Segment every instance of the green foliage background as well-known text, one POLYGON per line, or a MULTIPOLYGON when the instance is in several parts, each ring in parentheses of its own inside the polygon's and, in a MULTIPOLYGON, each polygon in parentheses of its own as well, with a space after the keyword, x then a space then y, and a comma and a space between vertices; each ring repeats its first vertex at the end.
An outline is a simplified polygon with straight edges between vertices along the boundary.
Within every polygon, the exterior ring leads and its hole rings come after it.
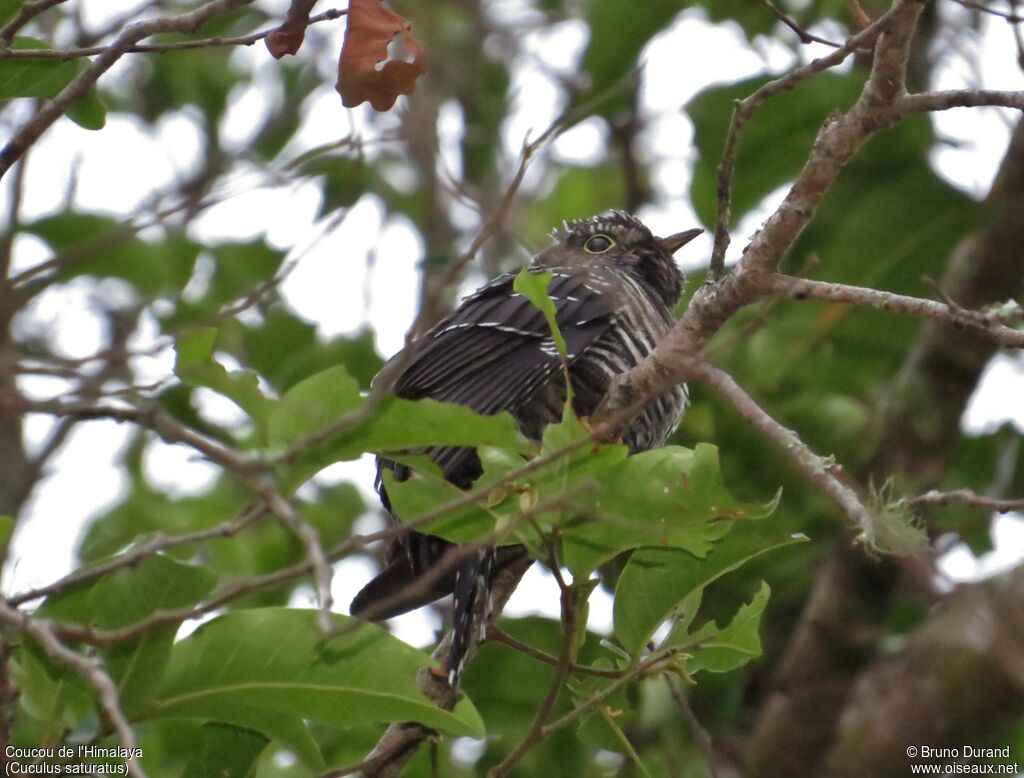
MULTIPOLYGON (((382 360, 371 330, 326 340, 270 286, 287 254, 263 241, 208 243, 190 229, 199 203, 236 169, 250 164, 320 186, 319 220, 340 220, 362 197, 377 197, 388 213, 407 216, 423 236, 426 274, 442 275, 472 232, 448 214, 452 196, 436 173, 438 109, 453 104, 463 116, 461 185, 487 213, 498 206, 511 171, 500 133, 513 108, 514 52, 520 27, 488 4, 403 1, 396 4, 431 57, 431 68, 403 113, 364 117, 367 137, 387 135, 389 142, 299 149, 293 139, 340 43, 338 28, 318 24, 298 57, 257 69, 275 104, 247 149, 234 155, 220 141, 234 93, 257 82, 257 71, 224 46, 132 57, 130 75, 102 84, 68 114, 82 128, 100 132, 109 114, 131 115, 148 124, 184 107, 197 119, 204 141, 200 166, 178 192, 155 192, 154 212, 184 195, 193 205, 144 236, 104 213, 65 209, 11 228, 38 237, 61 260, 56 271, 28 282, 20 307, 47 288, 77 279, 120 279, 130 291, 129 331, 150 311, 175 345, 175 380, 155 393, 127 391, 127 402, 160 408, 177 422, 273 467, 277 483, 297 509, 328 550, 346 542, 358 518, 377 511, 353 484, 319 485, 308 480, 328 465, 372 453, 440 443, 484 446, 485 482, 499 480, 533 451, 506 417, 483 418, 443 405, 385 399, 360 424, 295 452, 290 448, 361 405, 382 360), (242 426, 219 424, 197 414, 194 393, 203 387, 236 402, 250 420, 242 426), (201 296, 181 297, 202 257, 214 270, 201 296), (396 187, 396 170, 416 180, 414 188, 396 187), (249 316, 230 311, 243 300, 249 316)), ((583 635, 577 661, 603 669, 635 667, 662 621, 675 619, 656 644, 682 652, 664 675, 698 682, 685 693, 712 735, 730 743, 750 732, 768 674, 796 621, 816 568, 834 544, 849 543, 833 505, 801 483, 734 413, 698 391, 672 446, 627 459, 621 447, 586 448, 429 527, 452 540, 468 540, 496 531, 543 554, 540 533, 559 528, 564 562, 579 580, 603 570, 603 585, 615 594, 614 636, 583 635), (583 486, 598 489, 524 524, 521 507, 583 486), (627 549, 640 549, 618 570, 601 566, 627 549), (581 510, 605 519, 574 524, 581 510)), ((118 687, 124 712, 137 728, 149 775, 300 777, 361 760, 388 721, 416 720, 444 732, 438 770, 443 775, 483 774, 524 737, 553 670, 502 645, 486 645, 466 675, 464 700, 451 714, 434 708, 416 689, 414 675, 430 658, 379 629, 335 617, 341 634, 325 639, 316 629, 315 612, 284 607, 307 579, 297 577, 225 602, 214 619, 177 643, 173 623, 85 651, 100 658, 118 687), (461 748, 455 738, 485 735, 479 746, 461 748)), ((621 2, 542 0, 529 17, 542 28, 581 20, 589 35, 576 79, 562 86, 571 124, 596 116, 608 134, 607 153, 593 165, 565 164, 543 155, 531 170, 537 181, 514 197, 502 233, 485 246, 478 261, 484 274, 516 268, 557 222, 614 207, 637 209, 665 197, 651 182, 657 162, 638 147, 637 68, 646 44, 682 16, 739 26, 752 46, 768 37, 801 48, 758 2, 621 2)), ((716 360, 785 425, 859 476, 867 476, 881 436, 877 422, 900 396, 896 376, 920 334, 919 322, 837 305, 807 302, 745 311, 725 327, 716 360)), ((938 141, 926 118, 878 136, 848 168, 785 264, 794 273, 815 256, 814 277, 927 297, 922 276, 941 276, 953 246, 992 215, 935 173, 928 160, 938 141)), ((37 616, 116 631, 162 610, 191 608, 233 585, 302 562, 307 552, 291 531, 266 517, 234 535, 185 544, 45 598, 37 616)), ((523 775, 705 775, 707 761, 659 675, 632 684, 534 749, 520 766, 523 775)), ((77 552, 84 567, 109 562, 155 536, 200 532, 242 512, 254 497, 231 471, 200 496, 174 498, 147 482, 140 460, 155 434, 139 426, 122 462, 130 485, 116 506, 91 520, 77 552)), ((865 74, 859 67, 823 75, 765 104, 746 132, 734 183, 734 224, 796 175, 823 120, 854 101, 865 74)), ((8 674, 20 695, 9 707, 11 741, 21 745, 115 741, 85 681, 12 634, 8 674)), ((713 227, 716 176, 732 105, 775 73, 708 87, 681 109, 694 128, 693 172, 688 195, 703 226, 713 227)), ((937 486, 987 489, 997 471, 1024 492, 1020 434, 1009 427, 958 441, 959 455, 937 486)), ((50 98, 78 72, 83 62, 0 59, 0 99, 50 98)), ((458 496, 458 490, 428 474, 392 488, 399 511, 411 517, 458 496)), ((53 47, 75 28, 70 9, 60 5, 14 41, 14 49, 53 47)), ((548 653, 559 653, 558 622, 533 617, 503 621, 504 631, 548 653)), ((252 6, 218 17, 201 35, 240 35, 278 22, 252 6)), ((988 524, 968 511, 950 510, 935 526, 956 528, 977 552, 989 546, 988 524)), ((825 18, 848 24, 839 0, 778 4, 805 25, 825 18)), ((881 628, 896 641, 925 619, 924 604, 909 596, 881 628)), ((597 692, 607 680, 575 674, 554 709, 556 717, 597 692)), ((570 418, 547 436, 540 451, 549 453, 584 433, 570 418)), ((27 337, 10 346, 19 356, 52 357, 40 338, 27 337)), ((132 383, 123 367, 89 390, 96 394, 132 383)), ((899 494, 919 487, 913 472, 892 473, 899 494)), ((411 776, 430 772, 426 749, 408 768, 411 776)), ((0 23, 20 5, 0 1, 0 23)), ((689 276, 689 291, 704 281, 699 271, 689 276)), ((16 518, 24 499, 3 508, 16 518)))

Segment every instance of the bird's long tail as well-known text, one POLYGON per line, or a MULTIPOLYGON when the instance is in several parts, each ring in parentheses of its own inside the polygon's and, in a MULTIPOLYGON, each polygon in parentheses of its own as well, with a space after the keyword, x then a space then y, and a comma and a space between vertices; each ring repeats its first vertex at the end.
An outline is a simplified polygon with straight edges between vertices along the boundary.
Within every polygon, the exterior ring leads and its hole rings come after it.
POLYGON ((490 616, 490 594, 495 570, 496 548, 487 546, 479 548, 471 557, 459 565, 456 571, 453 592, 453 621, 451 646, 444 666, 450 686, 457 687, 469 656, 476 642, 483 639, 490 616))

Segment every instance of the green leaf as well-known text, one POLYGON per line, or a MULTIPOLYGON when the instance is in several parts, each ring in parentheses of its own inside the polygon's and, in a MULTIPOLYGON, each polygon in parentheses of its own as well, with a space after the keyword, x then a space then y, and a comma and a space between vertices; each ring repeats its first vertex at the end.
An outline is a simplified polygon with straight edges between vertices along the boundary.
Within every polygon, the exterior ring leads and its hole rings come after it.
POLYGON ((554 172, 558 177, 550 194, 529 208, 526 215, 525 234, 539 239, 547 235, 553 224, 557 224, 564 220, 580 218, 599 213, 624 202, 627 195, 617 159, 592 167, 566 167, 554 172))
POLYGON ((519 432, 514 418, 508 412, 492 415, 481 415, 463 405, 426 399, 412 401, 390 396, 380 404, 374 417, 346 443, 355 452, 354 444, 359 443, 365 450, 386 452, 407 450, 430 445, 457 446, 491 446, 526 453, 533 447, 519 432))
MULTIPOLYGON (((465 406, 426 399, 412 401, 395 397, 385 397, 365 421, 361 421, 303 452, 288 475, 287 481, 296 485, 331 463, 358 458, 365 452, 399 452, 431 445, 458 446, 493 446, 526 452, 531 446, 520 434, 514 419, 507 413, 488 416, 477 414, 465 406)), ((338 366, 321 372, 297 384, 278 402, 269 422, 269 439, 273 446, 289 446, 313 433, 325 430, 346 414, 356 410, 363 402, 358 385, 342 366, 338 366)))
MULTIPOLYGON (((396 481, 391 472, 386 470, 383 474, 385 488, 395 513, 407 520, 413 520, 433 509, 463 495, 462 491, 441 477, 428 475, 416 470, 405 481, 396 481)), ((449 513, 425 526, 423 530, 453 542, 470 542, 493 530, 495 526, 495 518, 480 505, 469 505, 449 513)))
POLYGON ((13 653, 10 662, 10 672, 13 683, 19 691, 17 723, 34 730, 34 744, 56 741, 63 737, 65 732, 76 729, 91 713, 94 706, 94 697, 90 688, 80 676, 63 666, 58 666, 51 662, 35 644, 27 643, 13 653))
POLYGON ((654 35, 669 24, 682 9, 682 5, 676 0, 649 0, 631 5, 628 13, 624 13, 622 4, 617 0, 593 0, 586 5, 588 21, 591 33, 589 42, 583 56, 582 69, 591 76, 591 93, 598 94, 609 88, 636 66, 639 55, 643 48, 654 35))
POLYGON ((342 634, 326 640, 316 627, 317 611, 280 608, 242 610, 215 618, 175 645, 158 699, 146 713, 147 717, 178 717, 207 719, 255 729, 270 737, 284 739, 272 720, 255 727, 251 714, 286 716, 295 720, 309 719, 336 726, 352 726, 368 720, 382 722, 413 721, 457 735, 483 736, 483 723, 470 701, 464 700, 451 712, 439 709, 420 692, 415 677, 419 668, 433 664, 428 654, 399 641, 380 627, 337 615, 332 618, 342 634))
POLYGON ((84 129, 93 130, 99 130, 105 128, 106 116, 106 106, 97 94, 95 89, 90 89, 86 96, 72 104, 66 112, 66 116, 84 129))
POLYGON ((739 522, 727 538, 717 543, 705 558, 698 558, 685 551, 671 548, 643 548, 634 552, 618 580, 613 609, 615 634, 627 651, 633 653, 642 649, 658 627, 680 604, 713 581, 755 557, 774 549, 806 540, 805 536, 788 534, 761 523, 739 522))
POLYGON ((54 251, 64 254, 59 274, 63 280, 83 275, 118 277, 131 283, 144 293, 151 294, 180 290, 189 281, 200 248, 178 231, 170 231, 162 242, 147 242, 138 238, 131 226, 107 216, 86 213, 64 212, 22 225, 21 229, 41 237, 54 251))
POLYGON ((547 291, 553 274, 550 270, 541 272, 532 271, 528 268, 524 268, 516 277, 513 285, 514 291, 525 295, 544 315, 559 353, 564 361, 567 357, 567 345, 557 323, 557 310, 547 291))
POLYGON ((215 328, 199 328, 181 335, 176 342, 175 374, 186 384, 207 387, 229 398, 252 418, 260 438, 265 441, 268 436, 268 426, 275 403, 264 395, 259 386, 258 376, 251 370, 229 371, 212 357, 219 333, 215 328))
MULTIPOLYGON (((157 610, 178 608, 194 604, 211 591, 215 582, 214 576, 204 569, 180 563, 160 554, 144 558, 131 566, 108 573, 92 582, 75 586, 47 598, 38 611, 40 616, 79 623, 105 629, 116 629, 141 621, 157 610)), ((177 625, 166 625, 149 630, 137 639, 116 644, 102 651, 106 668, 119 689, 122 707, 129 713, 134 712, 152 693, 159 683, 171 651, 177 625)))
MULTIPOLYGON (((0 100, 22 97, 53 98, 87 65, 80 61, 65 61, 41 59, 12 59, 0 60, 0 100)), ((101 129, 105 123, 105 108, 96 95, 94 88, 90 88, 85 98, 73 104, 66 115, 86 129, 101 129)), ((52 48, 50 44, 30 37, 18 36, 12 42, 12 48, 16 50, 47 49, 52 48)), ((0 3, 0 19, 13 13, 19 4, 0 3)))
POLYGON ((22 4, 21 0, 0 0, 0 24, 2 24, 12 17, 19 11, 22 4))
POLYGON ((359 386, 342 366, 335 366, 311 376, 292 387, 279 401, 269 419, 268 436, 270 444, 276 446, 288 446, 313 433, 323 430, 343 415, 356 409, 362 402, 359 386))
POLYGON ((227 725, 208 723, 201 728, 199 742, 195 744, 183 774, 192 778, 246 778, 251 775, 253 765, 268 743, 267 738, 260 733, 227 725))
POLYGON ((770 595, 770 586, 763 582, 749 604, 741 606, 734 617, 726 627, 718 629, 714 622, 710 622, 696 632, 692 639, 699 644, 685 665, 690 674, 703 670, 718 673, 731 671, 760 656, 762 651, 759 633, 760 621, 770 595))
MULTIPOLYGON (((210 263, 212 270, 201 293, 189 295, 187 299, 180 297, 174 300, 173 311, 162 315, 162 325, 165 331, 171 333, 189 324, 203 324, 215 316, 225 306, 249 295, 275 277, 287 253, 270 248, 262 239, 248 242, 221 243, 210 248, 204 259, 210 263)), ((238 331, 244 329, 244 325, 234 319, 227 319, 219 326, 226 331, 238 331)), ((304 333, 303 340, 310 341, 309 336, 304 333)), ((283 307, 278 304, 277 311, 283 307)), ((313 333, 315 341, 315 327, 313 333)))
MULTIPOLYGON (((0 99, 7 99, 19 97, 51 98, 60 92, 75 76, 78 70, 74 61, 41 59, 18 59, 0 60, 0 99)), ((12 48, 16 50, 49 49, 50 45, 38 39, 17 35, 12 42, 12 48)))
POLYGON ((12 535, 15 524, 13 517, 5 515, 0 515, 0 556, 5 554, 12 535))
POLYGON ((575 574, 589 572, 621 551, 640 546, 655 545, 684 549, 697 556, 705 555, 713 543, 729 531, 731 520, 764 518, 774 512, 779 496, 764 504, 743 503, 734 499, 722 484, 717 447, 701 443, 693 451, 677 446, 669 446, 631 456, 599 475, 601 490, 593 503, 597 519, 566 528, 562 537, 566 562, 575 574))
POLYGON ((340 336, 325 342, 318 337, 316 327, 302 319, 283 305, 277 304, 262 312, 262 321, 256 326, 246 326, 236 319, 224 322, 220 327, 219 347, 256 371, 282 394, 299 382, 330 367, 342 364, 348 373, 356 378, 362 388, 368 388, 373 377, 380 369, 383 362, 376 352, 374 333, 369 328, 350 336, 340 336))

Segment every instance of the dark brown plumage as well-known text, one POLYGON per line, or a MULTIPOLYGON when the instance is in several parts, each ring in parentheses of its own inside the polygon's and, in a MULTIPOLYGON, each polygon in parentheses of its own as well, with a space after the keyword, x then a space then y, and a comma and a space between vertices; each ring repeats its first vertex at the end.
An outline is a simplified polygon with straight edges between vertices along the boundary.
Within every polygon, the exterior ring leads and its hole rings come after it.
MULTIPOLYGON (((529 268, 553 273, 548 292, 556 307, 558 324, 567 345, 569 373, 574 391, 573 405, 577 416, 588 417, 599 407, 613 379, 643 359, 673 324, 671 310, 680 300, 683 278, 671 254, 702 231, 693 229, 667 238, 656 238, 635 216, 616 212, 567 224, 554 235, 556 243, 533 258, 529 268)), ((560 359, 544 316, 524 295, 513 291, 514 274, 506 274, 485 285, 416 342, 414 356, 393 385, 394 394, 410 399, 427 398, 463 404, 484 415, 510 411, 527 437, 539 440, 545 426, 560 419, 566 393, 560 359)), ((496 559, 494 549, 486 549, 427 587, 414 583, 451 545, 435 538, 411 532, 400 555, 355 597, 352 614, 381 620, 402 613, 455 592, 455 624, 449 671, 452 684, 457 683, 476 613, 483 609, 496 559)), ((624 429, 621 437, 632 453, 662 445, 679 422, 686 402, 685 388, 680 387, 654 401, 624 429)), ((427 451, 450 482, 467 489, 482 472, 475 449, 446 447, 427 451)), ((394 469, 396 478, 408 477, 405 467, 381 460, 377 466, 394 469)), ((498 551, 497 563, 524 552, 513 548, 498 551)), ((378 478, 378 492, 390 512, 388 497, 378 478)))

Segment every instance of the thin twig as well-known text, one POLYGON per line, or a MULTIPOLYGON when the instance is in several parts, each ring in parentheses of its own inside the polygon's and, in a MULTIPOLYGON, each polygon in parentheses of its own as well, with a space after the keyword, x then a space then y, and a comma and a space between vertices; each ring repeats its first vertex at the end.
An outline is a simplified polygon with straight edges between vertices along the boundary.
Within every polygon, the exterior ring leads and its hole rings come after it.
POLYGON ((687 372, 692 379, 700 381, 740 413, 744 420, 778 450, 791 465, 810 485, 828 496, 859 526, 862 533, 868 539, 875 538, 875 518, 854 490, 840 479, 842 468, 829 458, 823 458, 810 449, 793 431, 785 428, 760 407, 736 382, 728 373, 701 360, 692 359, 687 372))
POLYGON ((787 15, 770 0, 759 0, 759 2, 769 10, 780 21, 797 35, 801 42, 805 44, 818 43, 837 48, 841 48, 842 44, 817 36, 806 31, 793 19, 787 15))
POLYGON ((906 95, 897 101, 895 108, 904 116, 918 113, 942 111, 962 107, 1002 107, 1020 110, 1024 110, 1024 91, 1003 90, 965 89, 928 92, 906 95))
MULTIPOLYGON (((487 630, 486 642, 501 644, 543 663, 557 668, 559 659, 555 656, 534 647, 518 639, 498 627, 492 626, 487 630)), ((607 678, 620 678, 625 671, 599 668, 574 663, 571 668, 572 672, 584 675, 607 678)))
POLYGON ((709 264, 709 275, 712 280, 720 278, 724 272, 725 254, 730 242, 728 228, 731 217, 731 185, 740 141, 747 125, 758 108, 767 100, 776 95, 793 89, 803 82, 824 71, 840 64, 851 54, 872 44, 885 27, 894 11, 889 11, 863 30, 850 38, 833 52, 808 64, 795 69, 784 76, 766 83, 749 96, 735 103, 721 161, 717 171, 717 206, 713 252, 709 264))
POLYGON ((267 511, 249 506, 232 518, 205 529, 172 536, 157 533, 128 552, 106 562, 73 573, 53 583, 7 598, 8 604, 15 607, 95 580, 116 570, 133 567, 144 559, 163 551, 189 544, 203 542, 211 539, 233 537, 265 515, 267 511))
MULTIPOLYGON (((217 36, 189 41, 182 41, 158 44, 136 44, 125 50, 124 54, 145 53, 155 53, 160 54, 185 50, 227 46, 250 46, 266 38, 279 28, 274 27, 241 36, 217 36)), ((96 56, 107 52, 111 47, 106 45, 66 49, 16 49, 4 48, 0 49, 0 60, 54 60, 63 61, 96 56)), ((348 14, 348 9, 331 9, 308 19, 308 25, 337 19, 348 14)))
POLYGON ((579 105, 569 107, 532 141, 528 135, 523 140, 516 169, 496 207, 492 210, 470 242, 469 246, 447 265, 436 279, 429 279, 430 288, 424 298, 425 302, 410 329, 413 334, 421 333, 439 316, 436 307, 442 296, 442 291, 457 282, 468 263, 473 260, 484 244, 499 232, 532 161, 542 147, 581 118, 587 116, 598 106, 623 89, 627 82, 625 76, 595 96, 579 105))
POLYGON ((677 646, 671 646, 656 651, 639 663, 627 674, 611 683, 587 699, 580 703, 567 713, 545 726, 542 731, 542 738, 546 738, 554 732, 567 726, 589 711, 601 704, 607 699, 629 683, 650 672, 655 672, 659 665, 671 660, 674 655, 681 653, 682 649, 677 646))
POLYGON ((1024 511, 1024 498, 1009 499, 989 497, 978 494, 969 489, 960 489, 945 492, 933 490, 918 496, 904 500, 904 504, 912 509, 936 508, 954 504, 963 504, 993 512, 1004 513, 1018 511, 1024 511))
POLYGON ((143 39, 155 34, 169 32, 193 33, 210 19, 249 4, 253 0, 212 0, 193 10, 180 14, 133 23, 124 28, 108 48, 74 77, 53 99, 46 102, 33 117, 17 130, 0 151, 0 179, 10 168, 47 129, 75 103, 85 97, 98 79, 122 57, 128 49, 143 39))
POLYGON ((50 658, 72 669, 91 685, 96 692, 101 706, 111 726, 120 739, 122 744, 129 752, 126 762, 128 773, 136 778, 147 778, 138 758, 138 743, 135 733, 121 709, 117 687, 98 661, 84 656, 70 649, 59 640, 48 621, 31 617, 0 600, 0 620, 30 637, 41 647, 50 658))
POLYGON ((939 302, 868 288, 842 284, 818 281, 776 274, 766 281, 766 291, 770 294, 800 300, 812 299, 863 306, 919 318, 933 319, 981 331, 1005 348, 1024 348, 1024 331, 1005 326, 994 314, 978 311, 970 311, 958 306, 951 305, 949 301, 939 302))
MULTIPOLYGON (((559 575, 561 615, 561 640, 560 651, 555 667, 555 672, 546 694, 537 708, 527 733, 522 740, 500 763, 489 770, 487 774, 488 778, 503 778, 537 744, 543 740, 544 724, 550 714, 575 663, 576 643, 576 627, 579 603, 578 597, 580 589, 577 585, 566 585, 559 575)), ((557 570, 557 560, 552 560, 552 569, 557 570)))
POLYGON ((0 48, 9 46, 17 33, 36 16, 65 1, 66 0, 25 0, 21 5, 17 13, 0 30, 0 48))
POLYGON ((671 695, 684 719, 688 723, 695 740, 703 753, 705 757, 710 778, 718 778, 714 746, 711 736, 701 724, 685 696, 672 676, 666 675, 665 680, 671 695))
POLYGON ((1024 18, 1014 13, 1009 13, 992 8, 989 6, 969 0, 953 0, 953 1, 970 10, 999 17, 1014 25, 1024 20, 1024 18))

